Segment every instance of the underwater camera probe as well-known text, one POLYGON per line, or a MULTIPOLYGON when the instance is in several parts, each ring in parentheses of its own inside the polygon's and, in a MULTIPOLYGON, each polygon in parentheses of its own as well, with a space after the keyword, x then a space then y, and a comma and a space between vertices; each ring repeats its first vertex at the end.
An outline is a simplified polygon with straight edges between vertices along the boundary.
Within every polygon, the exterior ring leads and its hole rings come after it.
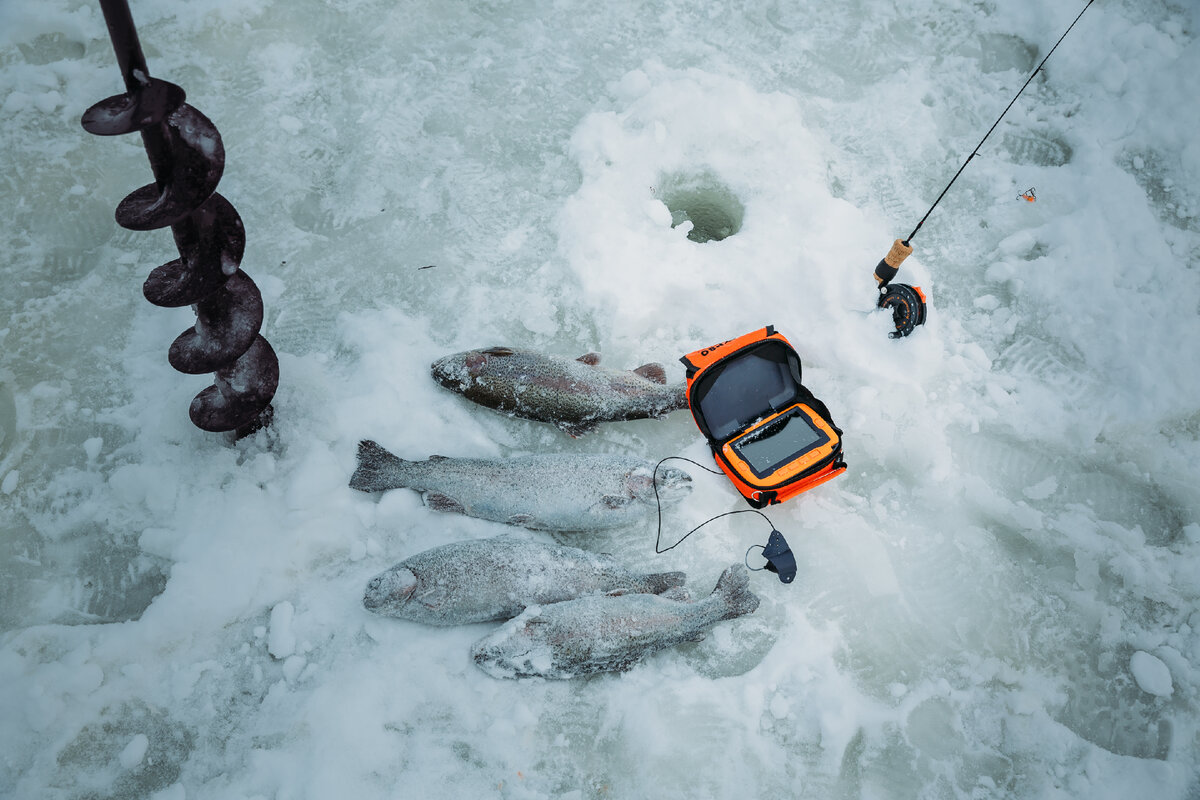
MULTIPOLYGON (((874 271, 879 291, 877 307, 892 310, 894 329, 888 336, 894 339, 908 336, 919 326, 924 324, 926 315, 926 296, 920 287, 903 284, 891 284, 901 264, 913 251, 911 241, 963 171, 1033 79, 1042 69, 1048 59, 1094 1, 1088 0, 1087 4, 1018 91, 952 178, 906 239, 896 239, 887 255, 879 262, 874 271)), ((1036 199, 1031 188, 1020 196, 1031 203, 1036 199)))

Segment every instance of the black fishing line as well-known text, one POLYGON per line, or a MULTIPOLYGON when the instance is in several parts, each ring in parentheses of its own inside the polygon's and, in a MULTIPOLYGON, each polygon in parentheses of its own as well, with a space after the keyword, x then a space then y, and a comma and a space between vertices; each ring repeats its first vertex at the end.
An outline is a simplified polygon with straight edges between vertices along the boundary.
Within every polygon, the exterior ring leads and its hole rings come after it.
POLYGON ((782 534, 775 527, 769 518, 758 509, 742 509, 723 513, 710 518, 695 527, 669 547, 661 548, 662 516, 661 502, 657 487, 657 473, 662 464, 669 460, 678 460, 685 461, 715 475, 724 474, 685 457, 672 456, 661 459, 655 466, 652 478, 655 493, 658 516, 658 527, 655 546, 656 553, 661 554, 673 549, 702 527, 723 517, 743 513, 755 513, 762 517, 771 527, 771 533, 766 545, 752 545, 747 550, 743 560, 746 567, 753 571, 770 571, 776 573, 782 583, 788 584, 792 582, 797 572, 795 557, 782 534), (763 567, 751 567, 748 561, 749 553, 757 547, 761 548, 763 557, 768 561, 763 567))
POLYGON ((1042 69, 1048 59, 1094 1, 1088 0, 1087 4, 1043 59, 980 141, 929 209, 903 243, 906 247, 962 172, 974 157, 978 155, 979 149, 995 129, 1033 79, 1042 69))
POLYGON ((657 487, 657 474, 659 467, 667 460, 680 460, 685 461, 715 475, 723 475, 723 473, 705 466, 688 458, 674 456, 661 459, 655 467, 652 479, 656 500, 658 515, 658 528, 655 549, 657 554, 662 554, 676 547, 700 528, 723 517, 743 513, 755 513, 764 518, 774 531, 775 527, 768 517, 757 509, 743 509, 726 512, 715 516, 699 524, 670 546, 665 548, 661 548, 662 514, 661 503, 657 487))

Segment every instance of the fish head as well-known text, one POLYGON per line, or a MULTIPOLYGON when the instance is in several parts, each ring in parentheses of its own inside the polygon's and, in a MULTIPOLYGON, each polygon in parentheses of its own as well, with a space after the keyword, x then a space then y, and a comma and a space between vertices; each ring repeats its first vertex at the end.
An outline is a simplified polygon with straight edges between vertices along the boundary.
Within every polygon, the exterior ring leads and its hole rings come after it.
POLYGON ((553 652, 538 630, 546 625, 539 615, 540 608, 532 605, 520 615, 478 641, 472 648, 472 657, 475 663, 486 672, 496 677, 520 677, 546 674, 553 666, 553 652))
POLYGON ((364 607, 373 612, 390 616, 399 616, 413 596, 418 584, 416 576, 408 567, 398 566, 385 571, 370 580, 364 592, 363 601, 364 607))
POLYGON ((490 372, 496 369, 501 360, 510 358, 516 353, 510 348, 499 346, 461 352, 442 357, 431 364, 431 373, 435 381, 444 387, 454 391, 464 391, 490 372))
POLYGON ((642 502, 652 505, 656 503, 655 489, 657 485, 657 499, 662 502, 677 502, 689 494, 692 488, 692 477, 681 469, 660 467, 656 470, 645 468, 638 468, 631 471, 626 477, 626 485, 631 495, 642 502))

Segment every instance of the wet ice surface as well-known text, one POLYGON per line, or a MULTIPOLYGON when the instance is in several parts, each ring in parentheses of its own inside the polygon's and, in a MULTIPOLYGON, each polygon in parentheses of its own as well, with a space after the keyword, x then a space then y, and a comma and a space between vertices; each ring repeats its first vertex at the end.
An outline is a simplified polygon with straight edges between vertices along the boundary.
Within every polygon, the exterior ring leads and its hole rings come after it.
MULTIPOLYGON (((186 404, 211 378, 174 373, 165 351, 194 315, 150 306, 139 293, 147 272, 175 256, 169 233, 128 233, 111 221, 116 203, 150 176, 138 137, 94 138, 78 127, 81 112, 121 87, 98 7, 69 0, 0 7, 0 238, 0 687, 0 795, 20 797, 392 797, 399 786, 415 796, 606 797, 1196 797, 1200 534, 1198 380, 1190 364, 1198 310, 1200 115, 1188 82, 1200 65, 1194 4, 1096 2, 927 221, 899 277, 930 292, 930 322, 909 340, 890 342, 873 304, 872 266, 920 217, 1079 8, 1033 2, 809 5, 776 1, 745 8, 677 3, 556 8, 513 1, 417 8, 379 3, 133 3, 152 74, 179 84, 222 134, 228 161, 220 187, 247 224, 246 268, 262 290, 282 373, 274 428, 232 446, 189 425, 186 404), (572 357, 598 350, 612 366, 661 361, 678 381, 677 355, 770 323, 790 337, 804 358, 805 379, 845 431, 847 474, 769 513, 798 557, 794 585, 754 574, 759 610, 621 674, 563 683, 494 681, 470 663, 469 649, 490 627, 431 629, 366 613, 360 599, 370 576, 428 547, 501 533, 498 524, 430 512, 411 491, 370 498, 346 488, 359 438, 385 439, 404 458, 585 451, 708 459, 688 414, 608 425, 582 439, 466 404, 428 379, 437 356, 503 342, 572 357)), ((709 525, 666 556, 653 555, 653 527, 554 538, 616 557, 633 571, 685 570, 695 594, 768 532, 759 518, 743 514, 709 525)), ((665 540, 741 502, 719 479, 696 471, 692 498, 667 512, 665 540)))

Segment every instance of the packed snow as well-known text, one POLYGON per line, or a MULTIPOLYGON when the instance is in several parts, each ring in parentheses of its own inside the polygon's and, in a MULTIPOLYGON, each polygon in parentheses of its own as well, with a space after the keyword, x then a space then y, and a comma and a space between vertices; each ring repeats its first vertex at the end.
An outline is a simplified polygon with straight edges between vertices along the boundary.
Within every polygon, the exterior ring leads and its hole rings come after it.
MULTIPOLYGON (((152 178, 139 136, 93 137, 78 122, 88 106, 124 90, 99 4, 85 0, 0 3, 0 766, 0 796, 16 798, 744 798, 1053 798, 1195 800, 1200 794, 1200 389, 1193 349, 1200 330, 1200 6, 1190 0, 1095 0, 915 235, 897 281, 921 286, 931 301, 926 325, 894 341, 871 274, 894 240, 908 235, 1085 3, 981 0, 718 3, 385 3, 378 0, 131 0, 151 75, 177 83, 220 131, 228 160, 219 188, 246 223, 245 271, 260 287, 282 374, 271 427, 237 441, 193 427, 187 405, 213 378, 174 372, 166 350, 195 315, 146 303, 140 288, 150 270, 177 257, 170 233, 124 231, 112 219, 119 200, 152 178), (597 351, 613 369, 660 361, 678 382, 680 355, 770 324, 789 337, 803 358, 805 382, 843 428, 847 473, 766 513, 796 554, 796 581, 752 573, 759 609, 621 672, 571 681, 495 680, 472 663, 469 648, 495 625, 437 627, 371 614, 361 602, 370 577, 428 548, 507 533, 611 554, 633 572, 686 571, 692 596, 705 596, 729 564, 754 560, 771 527, 754 513, 723 517, 659 556, 653 521, 589 534, 546 534, 430 509, 406 488, 371 496, 348 488, 359 440, 371 438, 406 460, 579 452, 712 461, 689 413, 609 424, 582 438, 474 405, 433 382, 429 365, 446 354, 499 344, 573 357, 597 351)), ((663 511, 664 544, 714 515, 747 507, 725 479, 670 461, 693 474, 692 495, 663 511)))

